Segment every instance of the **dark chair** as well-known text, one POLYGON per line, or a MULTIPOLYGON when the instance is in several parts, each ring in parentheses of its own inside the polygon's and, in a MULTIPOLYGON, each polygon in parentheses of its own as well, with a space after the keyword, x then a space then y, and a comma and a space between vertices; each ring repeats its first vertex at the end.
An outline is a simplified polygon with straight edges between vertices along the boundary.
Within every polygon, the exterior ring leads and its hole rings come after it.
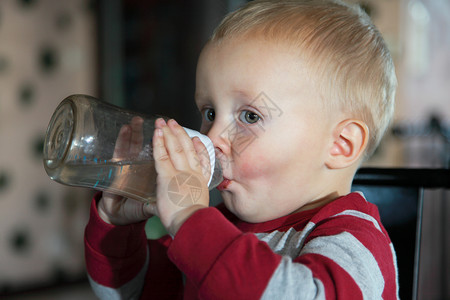
POLYGON ((450 188, 450 169, 409 169, 361 168, 357 173, 353 182, 352 191, 363 191, 368 201, 378 206, 383 224, 388 232, 396 250, 399 276, 400 299, 417 299, 419 272, 420 247, 423 204, 423 194, 425 189, 450 188))

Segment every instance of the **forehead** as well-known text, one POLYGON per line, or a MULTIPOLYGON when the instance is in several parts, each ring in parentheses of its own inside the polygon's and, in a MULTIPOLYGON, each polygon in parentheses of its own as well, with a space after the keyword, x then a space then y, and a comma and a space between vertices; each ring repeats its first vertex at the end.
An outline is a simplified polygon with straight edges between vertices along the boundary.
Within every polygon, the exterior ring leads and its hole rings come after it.
POLYGON ((212 79, 218 79, 223 82, 232 83, 237 86, 244 85, 250 88, 258 84, 264 84, 270 81, 296 80, 297 84, 307 81, 312 78, 312 74, 309 62, 303 56, 300 50, 286 43, 276 42, 258 37, 244 37, 222 40, 219 42, 211 42, 206 45, 200 56, 197 69, 197 89, 202 88, 203 84, 211 83, 212 79))
POLYGON ((297 47, 286 41, 267 38, 259 34, 248 34, 230 38, 225 38, 220 40, 207 43, 202 52, 200 59, 204 58, 208 58, 226 60, 228 64, 235 60, 243 61, 244 60, 248 63, 255 60, 258 60, 260 64, 275 60, 288 60, 292 63, 300 63, 304 58, 301 50, 297 47), (259 58, 264 58, 267 60, 261 61, 259 58))

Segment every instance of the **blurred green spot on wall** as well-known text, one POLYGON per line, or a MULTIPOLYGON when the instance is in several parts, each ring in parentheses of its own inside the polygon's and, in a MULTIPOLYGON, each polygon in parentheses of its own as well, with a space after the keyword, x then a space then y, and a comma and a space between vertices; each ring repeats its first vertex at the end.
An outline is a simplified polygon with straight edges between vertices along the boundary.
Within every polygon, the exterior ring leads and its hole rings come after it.
POLYGON ((10 237, 10 245, 14 253, 23 253, 27 251, 30 248, 31 244, 29 232, 30 231, 24 228, 20 228, 22 229, 17 229, 13 231, 10 237))
POLYGON ((36 0, 17 0, 18 4, 23 7, 26 8, 27 8, 33 5, 38 1, 36 0))
POLYGON ((10 178, 6 171, 0 171, 0 191, 6 190, 9 185, 10 181, 10 178))
POLYGON ((62 12, 56 16, 55 24, 57 29, 64 31, 70 28, 72 23, 72 18, 69 12, 62 12))
POLYGON ((39 66, 41 71, 45 73, 50 73, 54 71, 57 67, 58 63, 58 57, 57 52, 54 48, 47 46, 41 49, 39 56, 39 66))
POLYGON ((51 205, 51 201, 49 196, 47 192, 43 191, 42 191, 38 193, 35 198, 35 203, 34 203, 36 210, 42 213, 44 213, 48 211, 51 205))
POLYGON ((7 59, 5 58, 7 57, 1 56, 0 59, 0 74, 5 73, 7 70, 9 66, 9 63, 7 59))
POLYGON ((43 157, 44 138, 43 136, 38 136, 34 139, 32 147, 32 151, 34 155, 37 159, 42 159, 43 157))
POLYGON ((63 205, 64 211, 66 216, 72 216, 75 212, 77 208, 79 200, 79 199, 76 198, 74 194, 69 192, 64 197, 63 201, 63 205))
POLYGON ((19 94, 19 100, 20 104, 24 107, 28 107, 32 105, 34 101, 35 95, 35 91, 34 86, 30 83, 25 83, 20 87, 19 94))

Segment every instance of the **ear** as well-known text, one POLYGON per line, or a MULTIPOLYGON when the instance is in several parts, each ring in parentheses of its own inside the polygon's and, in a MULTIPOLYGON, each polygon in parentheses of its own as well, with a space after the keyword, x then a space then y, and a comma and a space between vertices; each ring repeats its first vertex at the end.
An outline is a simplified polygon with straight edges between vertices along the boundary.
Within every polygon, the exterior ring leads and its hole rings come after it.
POLYGON ((345 120, 339 123, 335 128, 333 132, 333 143, 330 149, 328 158, 326 162, 326 166, 331 169, 338 169, 345 168, 355 163, 363 154, 368 142, 369 136, 369 130, 367 126, 364 122, 357 120, 353 120, 345 120))

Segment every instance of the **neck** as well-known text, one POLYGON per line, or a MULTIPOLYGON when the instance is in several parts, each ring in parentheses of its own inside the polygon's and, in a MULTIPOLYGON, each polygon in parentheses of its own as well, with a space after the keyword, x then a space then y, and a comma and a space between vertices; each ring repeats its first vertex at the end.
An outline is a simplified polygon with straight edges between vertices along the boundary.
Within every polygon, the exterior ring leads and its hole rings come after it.
POLYGON ((305 211, 321 207, 335 200, 343 195, 336 191, 318 199, 314 200, 294 211, 293 213, 302 212, 300 211, 305 211))

